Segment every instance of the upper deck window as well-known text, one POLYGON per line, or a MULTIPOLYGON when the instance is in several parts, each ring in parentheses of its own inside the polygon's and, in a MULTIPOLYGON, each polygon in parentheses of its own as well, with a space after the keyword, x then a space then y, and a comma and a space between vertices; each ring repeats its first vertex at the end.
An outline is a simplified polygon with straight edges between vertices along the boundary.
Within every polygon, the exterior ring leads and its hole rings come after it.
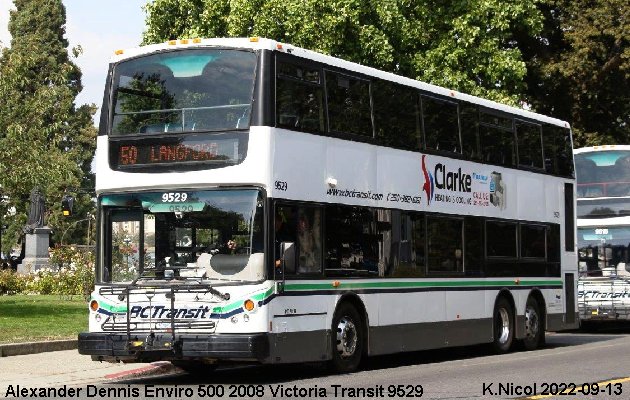
POLYGON ((284 128, 308 132, 323 132, 325 128, 325 121, 323 101, 323 89, 320 81, 321 73, 319 69, 279 61, 277 65, 276 98, 277 99, 276 116, 277 125, 284 128))
POLYGON ((373 137, 373 133, 371 117, 370 94, 369 81, 341 74, 326 71, 325 77, 326 81, 329 126, 329 130, 333 132, 354 134, 369 137, 373 137))
POLYGON ((458 108, 456 103, 441 100, 424 96, 422 96, 422 110, 425 139, 426 148, 456 153, 461 153, 459 136, 458 115, 458 108))
POLYGON ((113 117, 111 134, 117 136, 131 134, 154 134, 162 132, 220 131, 248 128, 251 106, 257 56, 252 51, 217 49, 194 49, 159 53, 122 62, 115 67, 113 83, 113 117))
POLYGON ((630 150, 610 150, 576 154, 575 157, 576 173, 578 186, 577 191, 579 198, 608 197, 620 197, 630 196, 630 150))

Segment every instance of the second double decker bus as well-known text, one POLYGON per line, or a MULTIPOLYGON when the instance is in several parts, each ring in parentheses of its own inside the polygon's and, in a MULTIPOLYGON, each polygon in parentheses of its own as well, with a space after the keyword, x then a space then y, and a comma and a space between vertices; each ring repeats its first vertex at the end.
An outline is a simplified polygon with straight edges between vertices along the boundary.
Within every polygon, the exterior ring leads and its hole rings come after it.
POLYGON ((518 340, 529 350, 544 344, 545 331, 577 327, 573 157, 570 129, 567 123, 270 40, 254 38, 179 40, 119 52, 110 65, 97 145, 98 245, 96 288, 90 302, 89 331, 79 335, 79 351, 97 360, 116 361, 170 360, 184 366, 232 361, 271 363, 330 361, 338 371, 355 370, 363 356, 490 342, 497 352, 508 352, 518 340))
POLYGON ((577 182, 577 214, 579 275, 578 306, 582 323, 587 326, 607 321, 630 321, 630 145, 607 145, 575 149, 575 159, 577 182))

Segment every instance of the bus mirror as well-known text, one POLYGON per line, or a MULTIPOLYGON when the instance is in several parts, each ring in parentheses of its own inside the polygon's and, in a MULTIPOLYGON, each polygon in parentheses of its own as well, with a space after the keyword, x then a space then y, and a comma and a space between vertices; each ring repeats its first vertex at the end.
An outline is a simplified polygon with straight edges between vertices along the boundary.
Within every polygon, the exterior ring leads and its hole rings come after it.
POLYGON ((74 200, 73 196, 68 195, 64 195, 62 199, 62 212, 63 216, 70 216, 72 215, 72 211, 74 200))
POLYGON ((293 242, 282 242, 280 246, 281 254, 281 260, 283 272, 282 275, 289 274, 295 274, 295 247, 293 242))

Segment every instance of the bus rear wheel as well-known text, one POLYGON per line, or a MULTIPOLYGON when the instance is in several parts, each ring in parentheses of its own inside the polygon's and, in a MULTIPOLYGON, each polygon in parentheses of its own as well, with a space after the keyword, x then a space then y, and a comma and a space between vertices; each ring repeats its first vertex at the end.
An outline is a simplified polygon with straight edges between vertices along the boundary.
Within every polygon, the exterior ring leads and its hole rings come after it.
POLYGON ((506 353, 511 349, 514 338, 514 312, 508 300, 504 297, 499 297, 495 305, 493 317, 493 327, 494 331, 493 348, 496 353, 501 354, 506 353))
POLYGON ((526 303, 525 318, 525 336, 523 340, 523 345, 526 350, 534 350, 542 344, 544 340, 544 328, 539 305, 535 299, 530 297, 526 303))
POLYGON ((337 309, 334 316, 332 326, 332 368, 338 372, 351 372, 357 369, 360 363, 363 354, 364 338, 364 332, 362 320, 355 308, 348 303, 341 303, 337 309))

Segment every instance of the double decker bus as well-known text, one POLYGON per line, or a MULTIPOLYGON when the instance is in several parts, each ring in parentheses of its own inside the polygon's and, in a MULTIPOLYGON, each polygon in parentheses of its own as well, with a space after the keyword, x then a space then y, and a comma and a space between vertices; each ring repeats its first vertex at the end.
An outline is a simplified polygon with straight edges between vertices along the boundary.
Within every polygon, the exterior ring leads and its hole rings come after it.
POLYGON ((567 123, 267 39, 245 38, 180 40, 117 52, 111 63, 103 103, 96 154, 96 188, 98 200, 98 243, 95 288, 89 306, 89 331, 79 335, 79 352, 100 361, 132 361, 169 360, 186 368, 225 362, 285 363, 327 361, 338 371, 354 371, 364 356, 489 342, 497 352, 508 352, 519 341, 529 350, 544 344, 545 332, 577 327, 574 175, 571 133, 567 123))
POLYGON ((574 150, 577 181, 577 213, 579 276, 578 302, 581 320, 586 326, 605 321, 630 321, 630 145, 609 145, 583 148, 574 150))

